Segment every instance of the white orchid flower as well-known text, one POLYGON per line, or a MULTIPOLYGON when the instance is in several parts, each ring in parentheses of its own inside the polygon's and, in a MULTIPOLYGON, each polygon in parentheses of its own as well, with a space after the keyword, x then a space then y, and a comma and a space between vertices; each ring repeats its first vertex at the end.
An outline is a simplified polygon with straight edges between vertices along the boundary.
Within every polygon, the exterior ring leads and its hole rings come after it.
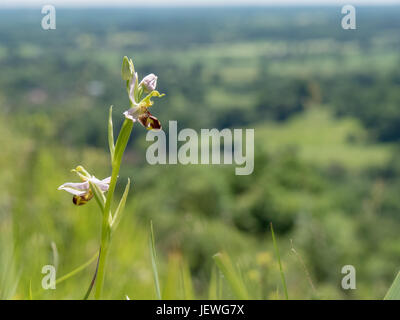
POLYGON ((159 120, 155 117, 144 107, 134 107, 124 112, 124 116, 134 122, 139 121, 146 129, 151 130, 161 130, 161 124, 159 120))
POLYGON ((65 183, 58 188, 58 190, 63 190, 77 196, 82 196, 88 193, 90 189, 90 182, 94 184, 103 192, 104 192, 108 191, 110 180, 111 182, 111 177, 106 178, 102 180, 100 180, 93 176, 94 177, 85 177, 86 180, 80 183, 73 183, 69 182, 65 183))
POLYGON ((127 81, 127 86, 129 98, 131 103, 131 107, 123 113, 126 119, 128 119, 134 122, 139 121, 147 130, 161 130, 161 122, 149 112, 148 108, 153 105, 152 97, 161 97, 164 95, 155 90, 157 83, 157 76, 152 73, 143 78, 139 84, 138 81, 138 74, 135 72, 132 60, 124 56, 122 68, 122 78, 127 81), (141 97, 144 91, 149 94, 143 99, 141 97))
POLYGON ((65 183, 58 188, 58 190, 63 190, 73 195, 73 203, 77 205, 81 205, 86 204, 89 200, 93 198, 93 193, 91 189, 91 184, 95 185, 102 193, 108 191, 110 182, 111 181, 111 177, 106 178, 102 180, 100 180, 94 176, 92 176, 85 170, 81 167, 76 168, 78 169, 72 170, 79 175, 83 182, 77 183, 69 182, 65 183))
MULTIPOLYGON (((165 94, 161 94, 157 91, 153 90, 143 99, 138 103, 136 102, 135 97, 135 87, 138 81, 133 82, 133 78, 129 83, 130 87, 129 97, 132 103, 132 107, 123 113, 126 118, 134 122, 139 121, 146 129, 151 130, 161 130, 162 127, 160 121, 147 110, 153 105, 153 101, 151 101, 151 97, 161 97, 165 94)), ((144 79, 140 82, 142 83, 144 79)), ((134 76, 137 77, 137 74, 134 76)))

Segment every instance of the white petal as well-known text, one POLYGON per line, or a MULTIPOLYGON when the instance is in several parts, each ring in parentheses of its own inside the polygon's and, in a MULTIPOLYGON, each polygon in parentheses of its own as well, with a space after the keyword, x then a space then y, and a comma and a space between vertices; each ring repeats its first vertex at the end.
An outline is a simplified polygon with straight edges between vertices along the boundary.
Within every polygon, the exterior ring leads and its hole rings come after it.
POLYGON ((137 120, 137 117, 139 109, 139 107, 134 107, 129 109, 123 113, 126 118, 132 120, 134 122, 138 121, 137 120))
POLYGON ((111 177, 106 178, 102 180, 100 180, 93 176, 93 177, 88 180, 94 184, 99 187, 99 189, 103 192, 108 191, 109 187, 109 182, 110 184, 111 177))
POLYGON ((66 187, 59 190, 63 190, 68 192, 68 193, 78 196, 82 196, 86 194, 88 192, 84 191, 78 191, 78 190, 66 187))
POLYGON ((109 184, 111 181, 111 176, 102 180, 101 181, 101 182, 109 184))
POLYGON ((96 184, 100 189, 100 190, 104 192, 107 191, 108 191, 109 187, 109 184, 105 183, 102 183, 100 182, 96 184))
POLYGON ((87 181, 83 181, 85 182, 75 183, 66 183, 62 185, 57 189, 62 190, 66 187, 67 187, 82 191, 87 191, 89 189, 89 185, 87 181))
POLYGON ((79 183, 66 183, 62 185, 57 189, 59 190, 63 190, 70 193, 74 195, 81 196, 85 195, 88 192, 89 188, 89 184, 86 180, 85 182, 79 183))

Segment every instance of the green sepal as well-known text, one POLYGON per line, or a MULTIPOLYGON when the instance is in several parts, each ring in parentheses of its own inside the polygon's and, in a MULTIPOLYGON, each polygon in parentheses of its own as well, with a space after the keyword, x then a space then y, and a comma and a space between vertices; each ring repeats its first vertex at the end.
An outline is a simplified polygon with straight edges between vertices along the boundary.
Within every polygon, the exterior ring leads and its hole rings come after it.
POLYGON ((124 56, 122 64, 121 73, 123 81, 124 80, 130 80, 132 77, 134 73, 134 68, 132 60, 125 56, 124 56))
POLYGON ((112 112, 113 106, 110 106, 109 112, 108 129, 108 139, 109 147, 111 158, 111 162, 113 161, 114 157, 115 148, 114 141, 113 129, 112 112))

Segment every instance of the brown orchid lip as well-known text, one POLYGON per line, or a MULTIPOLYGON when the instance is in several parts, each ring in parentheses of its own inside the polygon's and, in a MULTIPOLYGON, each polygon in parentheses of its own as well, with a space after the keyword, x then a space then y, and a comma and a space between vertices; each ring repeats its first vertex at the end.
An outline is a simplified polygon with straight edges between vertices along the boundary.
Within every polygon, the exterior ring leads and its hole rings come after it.
POLYGON ((94 195, 93 194, 91 190, 88 190, 90 191, 82 196, 73 195, 73 200, 72 200, 74 204, 80 206, 85 204, 92 199, 94 195))
POLYGON ((160 121, 155 117, 151 115, 149 117, 151 130, 152 129, 160 130, 162 127, 160 121))
POLYGON ((162 127, 160 121, 155 117, 148 111, 146 111, 146 112, 138 117, 139 122, 147 129, 150 130, 156 129, 154 130, 160 130, 162 127))

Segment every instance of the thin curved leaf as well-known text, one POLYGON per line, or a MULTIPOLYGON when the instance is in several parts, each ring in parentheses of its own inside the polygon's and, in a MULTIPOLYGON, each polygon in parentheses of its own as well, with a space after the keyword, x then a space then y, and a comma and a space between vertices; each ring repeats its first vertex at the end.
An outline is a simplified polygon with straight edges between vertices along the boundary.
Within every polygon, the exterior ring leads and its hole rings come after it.
POLYGON ((123 212, 125 207, 126 200, 129 192, 130 186, 130 180, 128 177, 128 181, 123 194, 122 196, 119 204, 112 219, 111 224, 112 231, 115 231, 122 217, 123 212))

